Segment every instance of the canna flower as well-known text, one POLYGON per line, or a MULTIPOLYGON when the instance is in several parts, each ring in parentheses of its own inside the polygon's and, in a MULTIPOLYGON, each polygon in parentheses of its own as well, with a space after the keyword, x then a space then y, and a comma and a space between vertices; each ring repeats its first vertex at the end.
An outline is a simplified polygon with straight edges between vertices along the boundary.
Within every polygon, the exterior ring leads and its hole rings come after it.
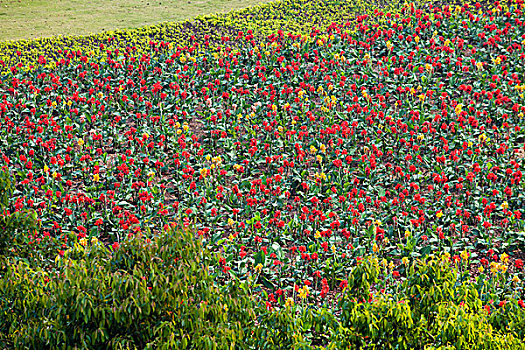
POLYGON ((44 172, 47 173, 51 170, 50 169, 46 164, 44 167, 44 172))
POLYGON ((464 261, 468 260, 469 256, 469 253, 465 250, 460 254, 461 256, 461 257, 464 261))
POLYGON ((305 287, 299 289, 298 291, 298 295, 301 299, 305 299, 308 295, 309 294, 309 290, 307 285, 303 286, 305 287))
POLYGON ((100 181, 100 178, 99 174, 94 174, 93 177, 93 181, 96 182, 100 181))
POLYGON ((409 261, 408 257, 403 257, 402 259, 402 263, 405 265, 407 265, 409 261))
POLYGON ((483 64, 482 62, 478 62, 477 61, 476 66, 479 72, 480 71, 483 69, 483 64))
POLYGON ((436 217, 439 218, 440 218, 444 215, 442 211, 440 210, 436 213, 436 217))
POLYGON ((80 147, 84 145, 84 140, 80 138, 77 140, 77 142, 80 147))
POLYGON ((293 298, 288 297, 285 302, 285 306, 286 308, 291 307, 293 307, 294 303, 294 302, 293 298))

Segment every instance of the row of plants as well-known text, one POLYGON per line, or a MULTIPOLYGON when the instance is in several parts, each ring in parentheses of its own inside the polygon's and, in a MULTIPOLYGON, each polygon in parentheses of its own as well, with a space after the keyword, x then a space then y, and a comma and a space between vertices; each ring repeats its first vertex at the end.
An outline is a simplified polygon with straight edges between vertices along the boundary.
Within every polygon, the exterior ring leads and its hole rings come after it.
POLYGON ((374 15, 379 9, 395 13, 399 7, 400 1, 379 2, 374 8, 364 1, 354 1, 350 2, 337 0, 322 1, 318 0, 282 0, 263 4, 240 10, 235 10, 225 13, 204 15, 181 22, 166 22, 134 29, 117 30, 83 36, 62 36, 29 40, 0 42, 0 71, 16 68, 28 69, 44 59, 49 67, 60 65, 62 61, 77 61, 82 56, 105 56, 108 50, 113 51, 117 50, 122 53, 132 50, 137 55, 145 54, 155 56, 158 51, 158 44, 162 43, 176 47, 210 44, 215 45, 222 45, 222 37, 235 37, 239 31, 253 30, 258 40, 281 30, 296 33, 309 33, 313 27, 323 30, 334 22, 355 21, 355 17, 363 14, 374 15))

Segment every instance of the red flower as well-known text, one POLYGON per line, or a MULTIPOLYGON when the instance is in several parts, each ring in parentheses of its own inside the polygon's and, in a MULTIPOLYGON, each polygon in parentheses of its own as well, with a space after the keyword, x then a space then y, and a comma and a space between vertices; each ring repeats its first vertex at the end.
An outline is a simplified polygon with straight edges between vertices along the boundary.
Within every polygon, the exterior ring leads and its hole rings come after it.
POLYGON ((518 270, 519 269, 523 268, 524 264, 522 259, 516 259, 515 262, 515 266, 518 270))
POLYGON ((120 244, 118 242, 114 242, 112 245, 113 250, 115 251, 119 248, 120 244))
POLYGON ((393 271, 392 274, 394 278, 398 278, 400 277, 400 273, 397 271, 393 271))

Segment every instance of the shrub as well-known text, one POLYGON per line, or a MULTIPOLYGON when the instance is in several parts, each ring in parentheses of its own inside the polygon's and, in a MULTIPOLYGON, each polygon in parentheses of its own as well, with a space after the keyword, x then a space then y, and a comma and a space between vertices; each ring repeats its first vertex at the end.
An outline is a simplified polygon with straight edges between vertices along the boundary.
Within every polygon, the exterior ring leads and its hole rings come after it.
POLYGON ((59 260, 57 274, 52 275, 39 268, 33 268, 20 260, 9 267, 0 281, 0 344, 22 348, 202 348, 208 349, 245 347, 255 320, 255 304, 249 289, 249 281, 241 282, 235 279, 224 285, 218 284, 210 273, 211 255, 189 230, 170 230, 150 241, 139 237, 128 240, 114 250, 95 240, 83 246, 78 243, 59 260))

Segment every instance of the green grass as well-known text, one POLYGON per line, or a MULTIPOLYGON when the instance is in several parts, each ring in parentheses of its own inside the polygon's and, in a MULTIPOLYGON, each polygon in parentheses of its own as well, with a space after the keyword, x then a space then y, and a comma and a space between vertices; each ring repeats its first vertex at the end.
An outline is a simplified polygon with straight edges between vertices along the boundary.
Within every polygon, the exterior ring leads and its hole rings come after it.
POLYGON ((271 0, 89 0, 0 0, 0 41, 24 39, 30 39, 60 35, 82 35, 110 30, 132 28, 168 21, 179 21, 206 14, 221 12, 248 7, 258 3, 268 2, 271 0))

